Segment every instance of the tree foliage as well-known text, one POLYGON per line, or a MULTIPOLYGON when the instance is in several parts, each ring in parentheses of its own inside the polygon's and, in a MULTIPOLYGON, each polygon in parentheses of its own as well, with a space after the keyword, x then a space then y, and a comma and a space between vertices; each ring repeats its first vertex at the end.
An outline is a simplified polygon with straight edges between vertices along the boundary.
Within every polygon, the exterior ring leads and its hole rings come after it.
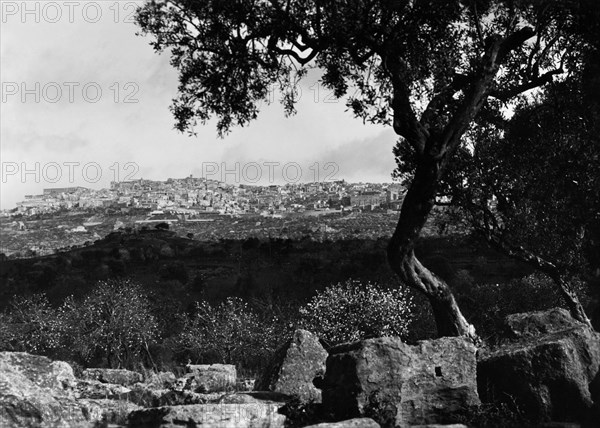
POLYGON ((36 354, 44 354, 56 352, 64 345, 64 335, 66 327, 59 310, 51 306, 45 295, 41 294, 36 294, 29 297, 18 296, 13 299, 6 313, 2 314, 0 321, 0 349, 6 350, 28 352, 36 354))
MULTIPOLYGON (((508 120, 496 111, 486 110, 468 135, 469 145, 457 153, 457 159, 444 178, 437 195, 439 199, 463 210, 473 227, 497 248, 533 266, 553 278, 560 287, 565 287, 567 303, 577 297, 569 289, 566 279, 589 272, 594 252, 594 230, 598 230, 600 222, 600 154, 599 127, 600 109, 590 103, 588 96, 590 85, 580 73, 575 73, 564 81, 554 84, 532 101, 524 100, 515 107, 514 115, 508 120)), ((415 163, 406 162, 408 156, 399 159, 395 176, 409 177, 415 163)), ((397 145, 395 154, 400 155, 401 148, 397 145)))
POLYGON ((203 123, 216 115, 219 133, 227 132, 233 125, 244 125, 257 117, 261 101, 267 101, 269 91, 274 85, 281 90, 285 111, 292 114, 296 100, 294 87, 310 68, 322 69, 322 83, 339 98, 347 96, 347 105, 355 115, 370 122, 392 124, 392 100, 396 84, 404 91, 405 115, 414 110, 423 112, 421 126, 415 123, 416 117, 405 117, 395 125, 400 128, 415 127, 411 132, 440 131, 464 101, 468 87, 482 66, 482 53, 505 34, 514 33, 496 54, 503 63, 504 69, 489 92, 504 99, 525 89, 549 81, 554 72, 544 73, 559 63, 564 66, 576 61, 571 48, 575 41, 566 36, 566 28, 573 25, 569 12, 577 2, 548 1, 360 0, 345 1, 323 0, 268 1, 252 0, 152 0, 139 10, 136 19, 144 34, 152 34, 152 46, 158 51, 170 50, 172 65, 180 71, 179 93, 172 107, 179 130, 191 129, 198 119, 203 123), (535 41, 518 45, 534 36, 535 41))
POLYGON ((194 309, 190 316, 185 319, 182 331, 176 339, 176 349, 180 352, 185 352, 195 361, 215 362, 246 365, 257 358, 266 358, 274 349, 273 338, 281 338, 275 330, 276 322, 262 322, 258 314, 245 302, 241 298, 230 297, 218 305, 212 305, 206 301, 196 302, 194 309))
POLYGON ((412 301, 402 289, 385 289, 376 284, 369 283, 365 284, 355 280, 349 280, 344 283, 333 285, 320 292, 308 303, 300 308, 301 322, 304 327, 313 332, 331 346, 345 342, 377 337, 390 336, 406 337, 411 319, 412 301))
POLYGON ((158 339, 158 324, 148 297, 139 285, 128 280, 110 280, 97 283, 96 288, 80 303, 70 299, 65 302, 63 310, 71 328, 70 336, 74 349, 83 361, 88 362, 100 360, 105 360, 109 367, 131 367, 148 355, 149 346, 158 339))

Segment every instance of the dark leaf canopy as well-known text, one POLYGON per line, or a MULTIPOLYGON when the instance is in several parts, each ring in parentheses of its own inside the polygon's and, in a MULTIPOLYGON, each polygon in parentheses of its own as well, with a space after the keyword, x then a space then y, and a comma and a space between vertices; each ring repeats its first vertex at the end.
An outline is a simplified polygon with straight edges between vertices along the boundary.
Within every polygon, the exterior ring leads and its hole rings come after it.
POLYGON ((152 44, 157 51, 169 50, 172 64, 180 73, 179 91, 171 107, 179 130, 191 130, 197 121, 204 123, 213 116, 218 118, 218 131, 221 135, 236 125, 244 125, 257 117, 261 102, 267 100, 270 90, 279 89, 286 114, 293 113, 296 100, 295 86, 311 67, 322 70, 322 83, 339 98, 346 97, 348 109, 365 121, 392 124, 391 103, 395 88, 403 88, 411 108, 420 119, 426 132, 435 132, 443 127, 458 108, 464 94, 484 65, 482 61, 486 48, 499 39, 505 41, 494 60, 503 67, 490 95, 506 100, 526 89, 548 82, 559 70, 575 63, 574 46, 578 43, 568 30, 573 24, 570 10, 578 6, 578 2, 550 0, 262 0, 151 0, 138 11, 137 20, 143 34, 153 35, 152 44))

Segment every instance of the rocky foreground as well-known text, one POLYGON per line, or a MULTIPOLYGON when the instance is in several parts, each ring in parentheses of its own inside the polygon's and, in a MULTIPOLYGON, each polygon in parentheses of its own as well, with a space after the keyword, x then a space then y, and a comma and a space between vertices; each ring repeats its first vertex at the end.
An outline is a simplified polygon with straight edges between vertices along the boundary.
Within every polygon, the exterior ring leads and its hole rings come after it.
POLYGON ((263 376, 254 383, 237 379, 235 367, 227 365, 188 365, 186 374, 179 378, 169 372, 153 373, 147 376, 132 371, 109 369, 87 369, 77 378, 68 363, 25 353, 0 352, 0 427, 89 427, 106 426, 157 427, 184 426, 222 427, 282 427, 286 426, 351 427, 440 426, 436 424, 470 423, 469 415, 477 413, 482 404, 510 400, 528 420, 541 424, 553 421, 554 426, 579 426, 555 424, 559 421, 592 426, 600 419, 600 335, 571 319, 563 309, 545 312, 513 315, 506 320, 505 340, 493 349, 478 349, 464 338, 444 338, 408 345, 395 338, 378 338, 338 346, 326 351, 311 332, 297 330, 292 339, 277 352, 263 376))

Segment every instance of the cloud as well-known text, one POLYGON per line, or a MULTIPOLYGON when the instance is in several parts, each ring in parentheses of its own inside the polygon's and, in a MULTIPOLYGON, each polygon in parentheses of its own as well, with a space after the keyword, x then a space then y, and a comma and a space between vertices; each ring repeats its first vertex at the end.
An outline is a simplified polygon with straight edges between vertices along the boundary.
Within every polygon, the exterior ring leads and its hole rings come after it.
MULTIPOLYGON (((381 126, 365 125, 347 112, 343 101, 329 102, 328 92, 318 85, 319 71, 312 71, 303 83, 297 115, 285 119, 280 103, 276 102, 263 108, 258 119, 245 128, 236 128, 222 140, 216 137, 215 120, 197 128, 198 136, 194 138, 175 132, 169 106, 177 91, 177 71, 170 66, 168 52, 158 56, 149 44, 150 38, 136 36, 136 25, 114 21, 114 2, 98 2, 102 7, 103 18, 95 24, 82 20, 80 10, 76 11, 75 22, 71 23, 65 17, 57 24, 24 22, 13 16, 0 26, 1 73, 3 82, 25 83, 28 88, 54 82, 65 90, 58 102, 50 102, 42 96, 38 103, 29 94, 23 103, 19 93, 0 104, 0 156, 1 160, 20 163, 51 162, 98 162, 105 172, 102 180, 94 184, 79 182, 73 184, 96 188, 108 186, 112 178, 111 166, 133 162, 140 167, 135 178, 164 179, 169 177, 200 176, 203 161, 231 164, 237 162, 296 162, 304 169, 306 181, 314 178, 310 169, 317 161, 322 169, 325 162, 336 162, 340 167, 336 177, 354 180, 387 180, 394 165, 391 150, 395 140, 393 133, 381 126), (102 97, 95 103, 83 98, 82 90, 85 83, 95 83, 102 88, 102 97), (73 101, 69 100, 65 82, 78 82, 73 101), (137 102, 125 103, 123 98, 130 94, 137 102)), ((10 208, 26 194, 36 193, 53 184, 15 181, 0 183, 0 209, 10 208)), ((121 19, 130 11, 124 9, 129 2, 121 2, 121 19)))

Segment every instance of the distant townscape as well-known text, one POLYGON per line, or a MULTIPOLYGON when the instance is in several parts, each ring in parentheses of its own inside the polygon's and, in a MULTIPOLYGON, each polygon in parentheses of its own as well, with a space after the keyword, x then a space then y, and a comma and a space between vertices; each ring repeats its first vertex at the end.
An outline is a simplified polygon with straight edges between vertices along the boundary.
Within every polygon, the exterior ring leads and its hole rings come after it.
POLYGON ((233 185, 214 180, 189 176, 182 179, 169 179, 165 181, 139 180, 120 182, 112 182, 110 189, 95 190, 82 187, 54 188, 46 188, 41 195, 26 195, 24 201, 18 203, 15 210, 5 211, 3 215, 18 214, 28 216, 61 210, 95 208, 127 210, 129 208, 138 208, 154 210, 165 210, 192 217, 200 213, 210 212, 235 215, 246 214, 274 215, 289 212, 303 212, 309 210, 330 210, 357 209, 364 210, 387 209, 397 210, 401 205, 403 190, 399 184, 348 183, 344 180, 316 183, 260 186, 239 184, 233 185))
POLYGON ((131 232, 166 227, 181 236, 199 240, 214 241, 226 239, 329 239, 365 238, 369 239, 389 236, 394 227, 405 190, 398 183, 349 183, 344 180, 316 183, 273 185, 264 186, 226 183, 214 180, 190 177, 180 179, 168 179, 164 181, 140 180, 111 183, 110 189, 95 190, 82 187, 48 188, 38 195, 29 195, 13 209, 3 211, 0 217, 0 254, 12 258, 46 255, 88 245, 116 231, 131 232))

